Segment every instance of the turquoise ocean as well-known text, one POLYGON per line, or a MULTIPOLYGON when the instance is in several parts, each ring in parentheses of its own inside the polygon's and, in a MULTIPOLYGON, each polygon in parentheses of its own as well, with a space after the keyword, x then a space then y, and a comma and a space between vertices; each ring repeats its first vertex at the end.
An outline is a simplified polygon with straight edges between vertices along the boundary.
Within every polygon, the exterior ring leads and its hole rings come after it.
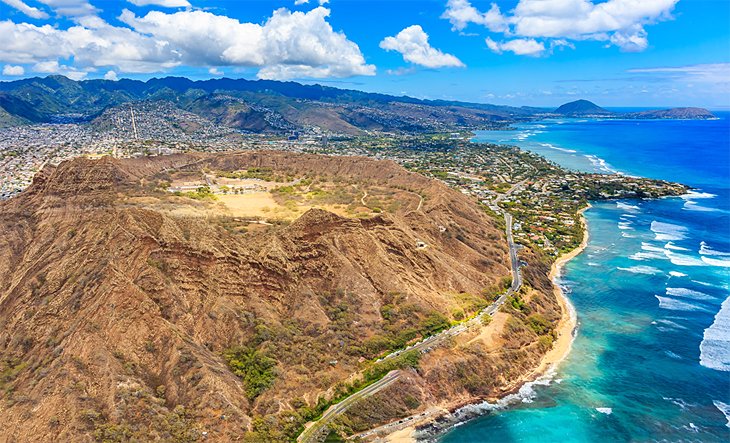
POLYGON ((439 439, 443 442, 494 442, 730 441, 730 113, 716 113, 721 119, 708 121, 550 120, 518 125, 515 130, 479 132, 474 140, 515 145, 542 155, 564 167, 585 171, 615 172, 682 182, 696 188, 686 196, 656 200, 599 202, 585 213, 591 239, 585 251, 567 265, 559 281, 577 311, 579 327, 570 355, 556 371, 497 404, 481 404, 467 408, 481 415, 450 430, 439 439))

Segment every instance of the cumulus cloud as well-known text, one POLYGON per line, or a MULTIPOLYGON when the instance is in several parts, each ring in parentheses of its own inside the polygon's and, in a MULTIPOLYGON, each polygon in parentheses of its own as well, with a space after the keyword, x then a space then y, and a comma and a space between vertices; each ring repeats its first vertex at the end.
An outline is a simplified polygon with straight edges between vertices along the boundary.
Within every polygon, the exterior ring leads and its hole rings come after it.
POLYGON ((116 81, 118 79, 116 71, 110 70, 107 72, 106 72, 103 78, 106 80, 116 81))
POLYGON ((276 79, 298 77, 345 77, 355 75, 373 75, 376 67, 367 64, 357 45, 340 32, 335 32, 326 19, 330 13, 329 9, 318 7, 308 12, 292 12, 284 8, 276 10, 264 25, 249 23, 242 23, 235 19, 202 11, 183 11, 170 15, 155 10, 142 17, 137 17, 126 9, 119 18, 138 32, 169 43, 180 52, 182 61, 189 64, 205 64, 215 66, 243 66, 262 67, 258 74, 260 78, 276 79), (185 29, 186 33, 180 33, 179 29, 185 29))
POLYGON ((32 18, 37 19, 46 19, 49 17, 47 13, 35 7, 30 6, 25 3, 21 0, 0 0, 2 2, 20 11, 26 15, 32 18))
POLYGON ((465 66, 458 58, 453 55, 445 53, 431 46, 429 42, 429 37, 420 25, 413 25, 404 29, 394 36, 387 37, 379 43, 381 48, 390 51, 395 51, 401 53, 405 61, 415 64, 430 68, 451 67, 463 67, 465 66))
POLYGON ((223 72, 216 68, 211 68, 208 70, 209 74, 210 74, 214 76, 222 76, 223 74, 223 72))
POLYGON ((543 53, 546 49, 544 43, 536 41, 535 39, 515 39, 504 42, 497 42, 488 37, 485 41, 489 49, 496 53, 502 53, 506 51, 519 55, 537 56, 543 53))
POLYGON ((24 75, 25 71, 23 67, 21 66, 5 65, 2 70, 2 74, 6 76, 19 76, 24 75))
POLYGON ((191 7, 191 3, 187 0, 127 0, 131 3, 137 6, 148 6, 152 5, 157 6, 172 8, 181 7, 191 7))
POLYGON ((448 0, 445 13, 441 17, 449 20, 455 30, 464 30, 470 23, 480 25, 495 33, 502 33, 507 36, 549 41, 553 39, 586 40, 604 41, 625 51, 641 51, 649 47, 645 26, 671 18, 671 13, 678 0, 608 0, 601 2, 586 0, 519 0, 515 8, 507 13, 503 13, 495 3, 486 13, 479 12, 468 0, 448 0))
POLYGON ((441 17, 449 20, 455 30, 461 31, 470 23, 472 23, 484 26, 494 32, 504 32, 508 30, 508 23, 506 19, 502 14, 498 5, 492 2, 491 8, 485 14, 479 11, 467 0, 449 0, 447 4, 447 8, 441 17))
POLYGON ((347 39, 344 33, 334 31, 327 19, 330 13, 329 9, 319 7, 307 12, 291 12, 283 8, 275 11, 264 24, 244 23, 229 17, 198 10, 187 10, 169 14, 155 10, 139 17, 125 8, 119 19, 129 27, 113 26, 94 14, 74 17, 75 25, 63 30, 49 25, 38 26, 26 23, 15 23, 9 20, 0 21, 0 61, 22 64, 58 62, 62 60, 73 60, 78 72, 87 72, 99 68, 113 68, 117 71, 135 73, 158 72, 183 64, 194 66, 235 66, 259 68, 258 77, 280 79, 296 77, 344 77, 356 75, 374 75, 375 66, 367 64, 357 44, 347 39))

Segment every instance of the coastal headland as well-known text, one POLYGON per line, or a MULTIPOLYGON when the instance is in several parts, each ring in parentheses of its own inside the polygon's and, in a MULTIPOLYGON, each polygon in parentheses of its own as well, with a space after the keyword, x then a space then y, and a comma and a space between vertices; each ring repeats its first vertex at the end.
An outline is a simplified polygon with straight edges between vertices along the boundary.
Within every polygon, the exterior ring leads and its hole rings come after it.
POLYGON ((131 158, 77 159, 43 167, 26 191, 2 203, 1 255, 0 318, 3 322, 3 384, 10 396, 1 404, 7 435, 60 436, 73 442, 74 436, 147 438, 175 434, 221 442, 236 438, 317 441, 332 433, 345 437, 364 434, 383 425, 400 426, 412 415, 423 421, 468 404, 504 398, 560 360, 568 352, 576 318, 552 282, 562 263, 556 259, 586 243, 580 209, 593 199, 648 198, 685 193, 686 186, 634 177, 568 172, 540 157, 512 147, 473 143, 448 135, 340 139, 307 153, 260 151, 160 155, 131 158))

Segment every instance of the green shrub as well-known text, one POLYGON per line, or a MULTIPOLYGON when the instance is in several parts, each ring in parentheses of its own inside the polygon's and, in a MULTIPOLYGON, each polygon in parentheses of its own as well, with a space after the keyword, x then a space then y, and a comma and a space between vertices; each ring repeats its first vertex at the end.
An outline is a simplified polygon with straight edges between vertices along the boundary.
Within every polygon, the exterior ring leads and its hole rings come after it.
POLYGON ((246 396, 251 400, 255 398, 272 385, 276 377, 276 361, 254 348, 245 346, 240 346, 224 352, 224 357, 233 373, 241 377, 244 383, 246 396))
POLYGON ((546 335, 552 332, 553 326, 543 315, 536 313, 527 317, 527 323, 530 328, 538 335, 546 335))

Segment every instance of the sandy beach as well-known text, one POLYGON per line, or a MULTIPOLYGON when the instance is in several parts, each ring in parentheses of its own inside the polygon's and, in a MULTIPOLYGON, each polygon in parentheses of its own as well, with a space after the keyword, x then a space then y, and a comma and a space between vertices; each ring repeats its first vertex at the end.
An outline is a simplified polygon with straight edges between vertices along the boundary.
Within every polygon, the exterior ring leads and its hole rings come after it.
MULTIPOLYGON (((569 355, 572 345, 577 322, 576 311, 556 281, 561 274, 563 267, 571 260, 583 252, 589 242, 589 234, 583 213, 591 207, 590 204, 578 212, 583 226, 583 238, 579 246, 569 253, 561 255, 552 265, 549 277, 553 284, 553 292, 561 307, 562 315, 558 325, 556 328, 558 336, 552 347, 543 357, 537 367, 511 386, 505 387, 505 395, 515 392, 523 385, 538 378, 557 366, 569 355)), ((438 416, 429 416, 420 420, 416 420, 408 426, 397 430, 389 434, 382 440, 375 440, 396 443, 416 443, 416 428, 434 420, 438 416)))

